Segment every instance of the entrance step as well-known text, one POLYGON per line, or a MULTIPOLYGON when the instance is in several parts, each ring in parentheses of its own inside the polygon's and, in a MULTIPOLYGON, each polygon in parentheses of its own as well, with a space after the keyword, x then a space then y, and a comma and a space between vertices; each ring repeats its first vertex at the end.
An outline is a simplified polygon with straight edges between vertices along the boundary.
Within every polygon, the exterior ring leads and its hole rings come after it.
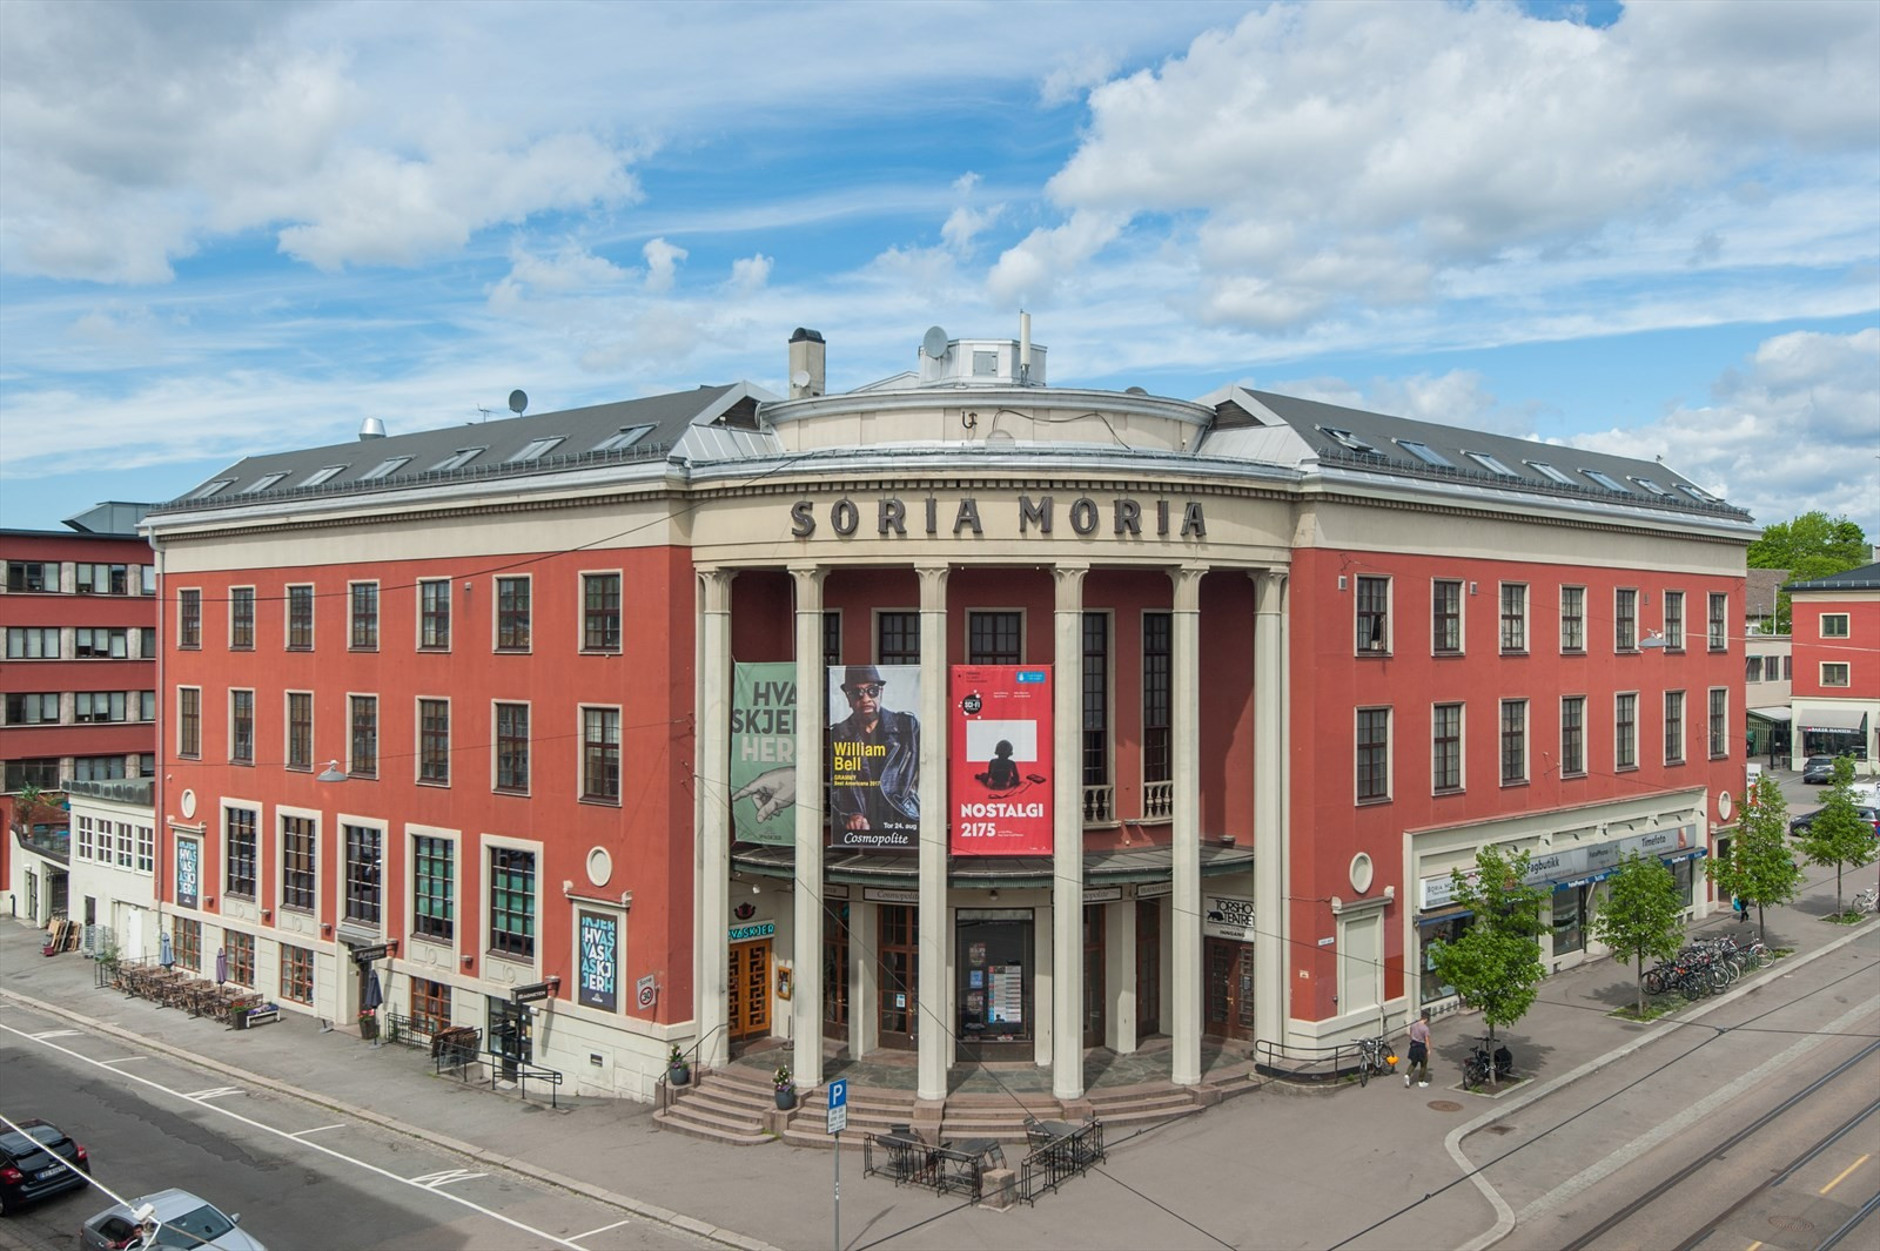
POLYGON ((774 1093, 767 1078, 757 1073, 758 1085, 745 1080, 736 1068, 703 1073, 691 1087, 675 1088, 676 1100, 669 1107, 655 1112, 653 1119, 663 1128, 714 1142, 744 1146, 759 1145, 773 1140, 764 1130, 764 1112, 774 1108, 774 1093))
POLYGON ((1152 1124, 1195 1114, 1206 1106, 1187 1089, 1162 1083, 1088 1091, 1085 1097, 1097 1118, 1107 1126, 1152 1124))

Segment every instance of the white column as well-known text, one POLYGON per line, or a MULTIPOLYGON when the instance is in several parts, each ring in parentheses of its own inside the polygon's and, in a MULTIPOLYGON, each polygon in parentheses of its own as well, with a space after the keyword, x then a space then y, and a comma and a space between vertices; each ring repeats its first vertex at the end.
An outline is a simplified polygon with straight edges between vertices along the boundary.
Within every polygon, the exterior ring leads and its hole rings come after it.
POLYGON ((1287 880, 1286 771, 1288 732, 1285 695, 1287 650, 1284 614, 1287 575, 1282 571, 1260 571, 1252 574, 1255 585, 1254 652, 1254 802, 1255 1028, 1257 1038, 1275 1043, 1285 1042, 1289 997, 1287 880))
POLYGON ((1172 897, 1170 934, 1172 957, 1171 1081, 1184 1086, 1200 1083, 1200 1046, 1202 1023, 1201 904, 1199 794, 1199 589, 1205 566, 1183 566, 1173 571, 1171 728, 1172 786, 1172 897))
POLYGON ((729 872, 729 822, 728 781, 731 686, 730 661, 730 590, 734 571, 710 569, 699 572, 701 624, 698 654, 695 783, 699 799, 695 862, 695 918, 694 1019, 703 1045, 698 1055, 701 1067, 722 1067, 728 1057, 729 872))
POLYGON ((793 1070, 801 1087, 810 1088, 822 1082, 822 954, 825 922, 823 776, 824 728, 820 696, 826 685, 822 653, 822 568, 812 566, 791 566, 795 595, 795 646, 796 676, 794 922, 793 1070))
POLYGON ((1129 1054, 1137 1051, 1139 1043, 1141 1006, 1137 1001, 1137 902, 1126 898, 1107 906, 1106 935, 1107 962, 1109 966, 1109 984, 1113 989, 1109 1014, 1108 1043, 1118 1054, 1129 1054))
POLYGON ((1081 753, 1082 697, 1082 588, 1088 566, 1057 566, 1055 570, 1054 776, 1053 915, 1053 1095, 1060 1100, 1079 1100, 1084 1094, 1083 1053, 1083 1001, 1085 978, 1082 935, 1083 887, 1083 803, 1081 753))
POLYGON ((916 1014, 918 1034, 917 1098, 930 1101, 944 1100, 947 1092, 947 1071, 953 1057, 952 1024, 946 1009, 950 937, 947 924, 947 818, 946 807, 948 660, 945 641, 947 565, 923 565, 915 567, 920 588, 922 689, 921 704, 921 752, 918 792, 920 802, 918 940, 916 1014))

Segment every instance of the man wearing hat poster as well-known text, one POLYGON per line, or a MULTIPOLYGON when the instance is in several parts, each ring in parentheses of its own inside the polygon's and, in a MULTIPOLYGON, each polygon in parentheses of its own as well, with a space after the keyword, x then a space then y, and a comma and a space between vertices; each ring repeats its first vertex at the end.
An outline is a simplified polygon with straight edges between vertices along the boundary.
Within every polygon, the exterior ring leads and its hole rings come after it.
MULTIPOLYGON (((829 729, 832 842, 838 846, 910 847, 916 844, 919 823, 918 782, 920 727, 916 716, 883 707, 886 679, 875 665, 853 665, 843 668, 839 694, 850 714, 829 729)), ((919 673, 914 666, 895 666, 897 672, 919 673)))

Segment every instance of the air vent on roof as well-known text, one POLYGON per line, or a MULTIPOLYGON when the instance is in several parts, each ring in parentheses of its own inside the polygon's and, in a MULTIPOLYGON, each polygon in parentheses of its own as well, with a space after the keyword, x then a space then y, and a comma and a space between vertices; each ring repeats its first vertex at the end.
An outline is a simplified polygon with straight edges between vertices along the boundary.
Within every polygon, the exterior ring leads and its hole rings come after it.
POLYGON ((378 417, 369 415, 363 419, 358 435, 360 441, 384 438, 386 433, 383 421, 378 417))

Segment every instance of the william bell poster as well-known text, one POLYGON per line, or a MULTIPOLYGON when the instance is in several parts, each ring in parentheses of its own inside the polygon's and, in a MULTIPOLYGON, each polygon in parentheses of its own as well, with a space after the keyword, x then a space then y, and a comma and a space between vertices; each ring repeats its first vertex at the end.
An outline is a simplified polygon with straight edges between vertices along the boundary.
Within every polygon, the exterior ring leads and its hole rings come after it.
POLYGON ((921 668, 917 665, 861 665, 829 667, 829 710, 834 721, 827 732, 830 792, 830 843, 831 847, 911 850, 917 847, 920 817, 918 792, 921 725, 915 712, 921 700, 921 668))

